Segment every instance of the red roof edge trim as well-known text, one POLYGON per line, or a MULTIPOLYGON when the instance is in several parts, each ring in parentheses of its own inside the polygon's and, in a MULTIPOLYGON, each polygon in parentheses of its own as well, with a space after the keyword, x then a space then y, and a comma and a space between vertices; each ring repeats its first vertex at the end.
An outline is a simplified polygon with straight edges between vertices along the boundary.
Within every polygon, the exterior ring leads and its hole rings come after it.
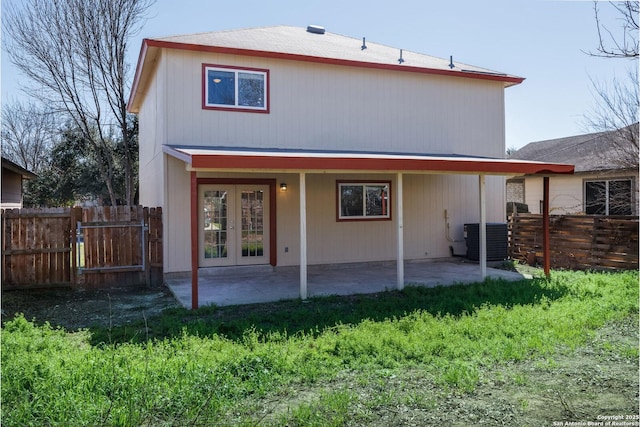
POLYGON ((373 171, 428 171, 499 174, 530 174, 537 175, 560 174, 574 174, 574 165, 527 162, 509 162, 497 160, 490 160, 476 161, 472 160, 430 159, 365 158, 328 157, 297 157, 230 155, 192 154, 190 158, 192 168, 231 169, 268 169, 291 170, 350 170, 373 171))
POLYGON ((526 79, 522 77, 466 71, 453 71, 430 68, 391 64, 383 64, 321 57, 275 52, 244 49, 171 42, 159 40, 145 39, 144 42, 149 46, 161 48, 186 50, 200 52, 206 52, 258 57, 309 62, 327 64, 386 70, 410 72, 477 79, 505 82, 513 85, 521 83, 526 79))

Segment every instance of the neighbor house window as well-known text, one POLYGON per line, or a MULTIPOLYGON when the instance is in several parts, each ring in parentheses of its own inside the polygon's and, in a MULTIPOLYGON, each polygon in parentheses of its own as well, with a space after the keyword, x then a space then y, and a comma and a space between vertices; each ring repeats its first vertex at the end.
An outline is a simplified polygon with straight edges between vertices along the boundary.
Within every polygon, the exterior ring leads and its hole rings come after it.
POLYGON ((632 215, 632 180, 628 179, 619 179, 615 180, 585 181, 585 213, 597 215, 632 215))
POLYGON ((204 83, 203 94, 203 108, 210 109, 234 110, 256 112, 268 112, 268 70, 233 68, 224 66, 204 64, 203 69, 203 79, 204 83))
POLYGON ((391 219, 390 210, 390 205, 391 201, 390 192, 391 183, 387 181, 385 182, 353 182, 355 181, 343 182, 337 182, 338 214, 338 220, 386 220, 391 219))

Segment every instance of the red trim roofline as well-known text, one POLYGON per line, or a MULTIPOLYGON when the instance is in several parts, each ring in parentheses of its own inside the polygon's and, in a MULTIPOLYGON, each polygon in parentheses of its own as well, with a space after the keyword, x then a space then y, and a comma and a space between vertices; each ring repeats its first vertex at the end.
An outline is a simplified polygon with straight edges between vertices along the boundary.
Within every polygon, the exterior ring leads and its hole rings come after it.
POLYGON ((383 155, 370 154, 352 155, 340 153, 307 154, 303 153, 271 153, 253 152, 239 153, 232 151, 209 150, 205 147, 192 149, 163 146, 164 152, 188 164, 195 169, 271 170, 290 171, 294 170, 317 171, 385 171, 426 172, 503 175, 521 174, 529 175, 574 174, 574 165, 524 161, 463 157, 404 156, 391 154, 383 155))
POLYGON ((509 83, 510 86, 522 83, 526 78, 499 74, 465 71, 455 71, 431 68, 391 64, 385 64, 305 55, 266 51, 194 44, 174 42, 150 39, 144 39, 141 49, 130 97, 127 108, 131 108, 133 99, 137 91, 144 61, 149 47, 192 51, 266 58, 316 63, 383 70, 408 72, 485 80, 509 83))
POLYGON ((366 158, 362 159, 346 158, 277 157, 220 155, 209 155, 191 154, 191 166, 196 169, 261 169, 284 170, 343 170, 366 171, 405 171, 409 172, 426 171, 457 173, 480 173, 506 175, 511 174, 530 174, 534 175, 557 174, 573 174, 574 169, 573 165, 528 163, 512 163, 500 161, 448 160, 429 159, 425 160, 412 159, 366 158))

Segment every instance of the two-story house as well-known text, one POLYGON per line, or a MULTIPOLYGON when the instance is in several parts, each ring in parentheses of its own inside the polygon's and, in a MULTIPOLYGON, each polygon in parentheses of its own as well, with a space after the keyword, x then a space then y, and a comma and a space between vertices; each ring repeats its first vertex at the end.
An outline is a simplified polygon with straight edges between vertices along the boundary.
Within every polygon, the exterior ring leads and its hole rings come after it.
POLYGON ((458 62, 455 58, 442 59, 332 33, 314 25, 307 28, 279 26, 147 39, 143 41, 128 110, 140 116, 140 200, 143 205, 163 207, 164 217, 165 274, 192 272, 195 307, 199 268, 259 264, 300 267, 300 295, 306 298, 306 265, 390 261, 397 262, 398 288, 403 286, 403 261, 450 257, 453 240, 462 240, 464 223, 504 222, 505 176, 528 174, 572 173, 572 166, 505 159, 504 89, 522 82, 523 78, 458 62))

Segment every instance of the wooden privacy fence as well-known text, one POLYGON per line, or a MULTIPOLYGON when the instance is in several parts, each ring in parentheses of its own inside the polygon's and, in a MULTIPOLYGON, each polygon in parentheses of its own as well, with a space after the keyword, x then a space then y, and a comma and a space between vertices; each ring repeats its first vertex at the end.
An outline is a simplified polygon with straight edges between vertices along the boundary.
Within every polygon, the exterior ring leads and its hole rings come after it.
POLYGON ((140 206, 119 206, 113 207, 30 209, 18 209, 2 210, 2 289, 36 288, 67 286, 89 288, 96 288, 162 284, 162 208, 148 208, 140 206))
MULTIPOLYGON (((628 216, 556 215, 550 217, 550 264, 552 268, 560 268, 582 270, 601 270, 638 269, 639 242, 638 237, 639 224, 638 217, 628 216)), ((542 238, 542 214, 514 214, 509 221, 509 255, 511 259, 522 261, 532 265, 542 263, 542 238)))

